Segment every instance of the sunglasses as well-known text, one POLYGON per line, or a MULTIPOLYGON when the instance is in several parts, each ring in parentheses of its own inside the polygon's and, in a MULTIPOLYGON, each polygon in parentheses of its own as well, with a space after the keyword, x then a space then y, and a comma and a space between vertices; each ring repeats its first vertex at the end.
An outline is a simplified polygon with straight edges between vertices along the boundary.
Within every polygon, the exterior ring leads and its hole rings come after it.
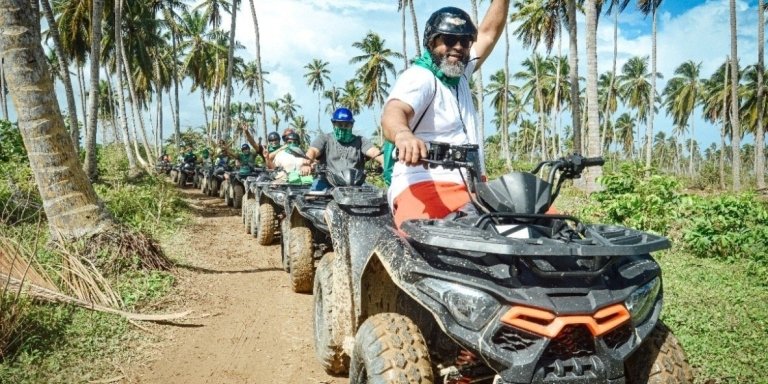
POLYGON ((279 140, 270 140, 267 142, 272 143, 279 143, 279 140))
POLYGON ((470 47, 473 42, 471 38, 466 36, 448 35, 440 35, 441 38, 446 46, 451 47, 455 46, 457 42, 464 48, 470 47))
POLYGON ((294 143, 297 141, 292 139, 288 139, 284 141, 287 143, 294 143))
POLYGON ((337 122, 333 124, 335 125, 333 126, 344 129, 350 129, 353 127, 353 123, 345 122, 337 122))

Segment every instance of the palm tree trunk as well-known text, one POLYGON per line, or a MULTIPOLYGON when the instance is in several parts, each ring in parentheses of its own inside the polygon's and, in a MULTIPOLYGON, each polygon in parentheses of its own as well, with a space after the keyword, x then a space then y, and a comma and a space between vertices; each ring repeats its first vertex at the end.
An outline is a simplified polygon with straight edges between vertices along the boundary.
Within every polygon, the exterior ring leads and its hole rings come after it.
POLYGON ((401 16, 402 40, 402 49, 404 64, 404 69, 408 68, 407 46, 406 41, 407 37, 406 30, 406 19, 405 15, 406 11, 405 7, 404 0, 399 0, 399 4, 401 16))
MULTIPOLYGON (((587 0, 584 7, 585 11, 587 40, 586 44, 587 56, 587 90, 588 140, 587 151, 587 155, 591 157, 597 157, 602 155, 602 149, 600 145, 599 119, 598 102, 597 81, 598 77, 597 58, 597 43, 596 39, 597 19, 596 0, 587 0)), ((598 188, 596 180, 602 173, 601 167, 592 167, 587 169, 585 176, 585 185, 587 192, 595 192, 598 188)))
MULTIPOLYGON (((86 100, 85 96, 86 94, 84 74, 84 63, 77 63, 78 85, 79 85, 80 93, 81 110, 83 111, 83 120, 87 120, 87 117, 84 115, 87 113, 86 100)), ((79 124, 76 128, 76 140, 74 143, 76 150, 79 151, 80 147, 80 128, 79 124)))
POLYGON ((508 171, 512 169, 511 157, 509 147, 509 102, 508 98, 509 94, 509 81, 510 77, 509 62, 509 52, 510 46, 509 42, 508 25, 509 24, 505 23, 504 31, 505 41, 505 59, 504 70, 503 101, 504 103, 502 111, 502 129, 501 134, 502 154, 505 160, 506 170, 508 171))
POLYGON ((737 23, 735 5, 735 0, 730 0, 730 20, 731 42, 731 79, 730 83, 731 89, 731 135, 732 157, 732 188, 733 192, 738 192, 741 190, 740 175, 741 162, 740 155, 740 144, 741 136, 739 112, 738 86, 739 76, 737 49, 737 38, 736 29, 737 23))
POLYGON ((413 29, 413 34, 415 42, 416 53, 416 57, 420 57, 422 53, 421 52, 421 48, 419 40, 418 22, 417 21, 416 14, 414 6, 414 0, 407 0, 409 4, 408 3, 411 16, 413 29))
POLYGON ((261 59, 260 50, 260 40, 258 20, 254 5, 254 0, 249 0, 252 16, 254 23, 254 27, 256 47, 256 63, 259 76, 258 81, 258 90, 260 98, 261 115, 263 131, 263 137, 267 137, 266 111, 266 105, 264 93, 261 59))
POLYGON ((8 108, 7 104, 6 91, 7 87, 6 85, 4 68, 3 67, 5 59, 0 56, 0 102, 3 116, 3 120, 8 120, 8 108))
MULTIPOLYGON (((172 112, 174 126, 175 140, 175 146, 178 151, 179 147, 180 130, 179 101, 179 87, 178 70, 176 65, 172 65, 172 70, 173 77, 174 97, 172 112)), ((180 38, 176 35, 175 28, 172 28, 172 48, 174 60, 175 61, 178 50, 177 39, 180 38)), ((161 146, 162 144, 162 130, 161 132, 161 146)))
MULTIPOLYGON (((115 69, 117 76, 117 98, 120 117, 120 124, 124 140, 124 144, 129 164, 129 173, 135 176, 139 172, 136 159, 131 149, 131 138, 128 127, 127 117, 125 104, 122 66, 122 54, 117 45, 114 51, 115 59, 115 69)), ((122 25, 122 0, 115 0, 115 25, 119 27, 115 27, 115 44, 120 45, 122 35, 120 26, 122 25)))
POLYGON ((765 156, 764 152, 765 144, 765 128, 763 123, 765 115, 764 104, 764 94, 765 90, 764 83, 764 43, 765 39, 764 34, 765 27, 764 12, 764 0, 758 0, 758 37, 757 41, 761 43, 758 44, 758 88, 757 93, 758 115, 758 122, 755 134, 755 144, 756 148, 755 155, 755 164, 756 184, 757 190, 762 190, 766 188, 765 179, 765 156))
MULTIPOLYGON (((137 120, 141 134, 142 143, 144 147, 147 156, 149 160, 144 160, 140 153, 137 150, 137 158, 142 166, 146 166, 146 162, 153 166, 156 156, 152 151, 148 143, 144 121, 140 104, 133 81, 132 72, 130 69, 130 64, 127 58, 125 47, 121 39, 119 46, 122 52, 122 58, 124 66, 125 76, 127 80, 131 102, 134 112, 135 120, 137 120)), ((134 132, 136 129, 136 124, 134 124, 134 132)))
POLYGON ((95 191, 80 167, 77 153, 73 151, 74 146, 66 131, 55 93, 53 83, 39 38, 39 20, 28 11, 28 3, 24 0, 0 0, 0 30, 13 33, 0 33, 0 51, 4 52, 7 84, 18 115, 18 124, 41 197, 53 241, 64 241, 86 237, 105 231, 114 224, 99 202, 95 191))
POLYGON ((533 57, 535 72, 534 74, 535 78, 536 96, 538 100, 538 121, 539 129, 541 133, 541 156, 543 161, 547 155, 546 136, 546 130, 544 122, 544 103, 542 91, 540 83, 540 79, 541 73, 539 73, 539 64, 538 55, 534 52, 533 57))
POLYGON ((617 45, 618 17, 618 5, 613 8, 614 27, 613 32, 613 56, 611 77, 603 115, 604 117, 605 123, 601 137, 600 145, 601 149, 605 149, 605 144, 607 132, 612 118, 609 106, 614 91, 617 68, 617 45))
POLYGON ((203 88, 201 86, 200 91, 201 99, 204 113, 205 123, 206 129, 208 133, 208 137, 209 141, 213 141, 213 134, 212 130, 213 128, 209 121, 207 111, 207 107, 206 103, 205 92, 203 88))
POLYGON ((230 110, 232 81, 234 65, 234 55, 235 43, 237 10, 239 6, 239 0, 233 0, 231 6, 231 23, 229 37, 229 47, 227 65, 227 70, 224 99, 224 117, 223 124, 225 128, 229 130, 231 122, 230 110))
POLYGON ((722 127, 720 131, 721 148, 719 161, 720 185, 721 190, 726 190, 725 179, 725 153, 726 149, 725 138, 727 129, 728 109, 728 89, 730 85, 729 83, 730 61, 728 55, 725 62, 723 90, 722 117, 722 127))
MULTIPOLYGON (((475 86, 475 95, 477 100, 477 104, 479 107, 477 113, 479 127, 484 127, 484 92, 482 70, 481 68, 476 70, 472 76, 474 80, 475 86)), ((477 0, 471 0, 472 10, 472 14, 473 22, 478 26, 478 17, 477 0)), ((479 143, 479 145, 483 145, 485 143, 479 143)), ((414 0, 409 0, 412 2, 414 0)))
POLYGON ((68 117, 71 132, 73 132, 73 143, 75 140, 74 131, 79 125, 77 117, 77 111, 76 104, 71 77, 69 71, 69 61, 62 47, 57 25, 49 0, 41 0, 43 13, 49 26, 48 32, 54 43, 54 50, 59 61, 60 73, 65 91, 65 96, 67 101, 68 117))
POLYGON ((652 162, 652 142, 654 125, 656 96, 657 56, 657 44, 656 40, 657 32, 657 14, 655 4, 655 0, 651 0, 652 14, 652 49, 651 60, 652 64, 651 77, 651 98, 650 109, 646 132, 646 148, 645 159, 646 175, 650 174, 650 169, 652 162))
POLYGON ((572 128, 573 130, 573 150, 577 152, 581 152, 582 145, 581 134, 581 115, 579 99, 578 55, 577 25, 576 14, 576 0, 566 0, 569 35, 569 67, 570 95, 572 128))
MULTIPOLYGON (((162 95, 163 93, 161 89, 158 89, 156 96, 156 108, 155 143, 155 148, 156 154, 155 158, 159 158, 159 157, 162 152, 163 130, 163 116, 162 95)), ((154 64, 155 80, 158 85, 161 82, 159 74, 160 72, 159 64, 156 60, 154 64)))
POLYGON ((100 72, 100 55, 103 5, 103 0, 92 0, 91 44, 90 63, 90 90, 88 102, 88 108, 85 147, 85 159, 84 170, 86 174, 92 181, 97 177, 96 151, 96 142, 98 115, 99 88, 100 72))

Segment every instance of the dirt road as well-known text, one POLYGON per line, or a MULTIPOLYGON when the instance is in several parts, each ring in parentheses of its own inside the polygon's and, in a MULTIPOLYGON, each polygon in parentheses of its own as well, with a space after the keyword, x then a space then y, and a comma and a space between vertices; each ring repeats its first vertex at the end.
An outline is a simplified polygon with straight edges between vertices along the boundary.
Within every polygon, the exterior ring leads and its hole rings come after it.
POLYGON ((144 358, 125 370, 127 382, 136 383, 312 383, 337 384, 348 383, 347 377, 328 376, 315 358, 313 349, 312 296, 292 293, 287 275, 280 266, 280 245, 264 247, 258 245, 253 237, 245 233, 238 211, 225 206, 221 199, 205 196, 189 189, 186 193, 196 215, 188 227, 165 245, 168 253, 184 264, 177 272, 178 280, 170 304, 164 305, 163 311, 190 309, 194 311, 193 317, 208 314, 212 316, 187 321, 184 327, 149 325, 147 330, 157 342, 150 342, 136 347, 144 358))

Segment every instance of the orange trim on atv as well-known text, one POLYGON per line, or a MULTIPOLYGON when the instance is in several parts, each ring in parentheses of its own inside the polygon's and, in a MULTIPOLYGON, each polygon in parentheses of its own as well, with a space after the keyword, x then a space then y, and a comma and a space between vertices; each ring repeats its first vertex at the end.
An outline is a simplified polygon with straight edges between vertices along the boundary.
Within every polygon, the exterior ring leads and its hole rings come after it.
POLYGON ((584 325, 589 329, 593 336, 598 337, 618 327, 630 319, 630 314, 623 304, 615 304, 599 310, 592 315, 569 315, 559 316, 544 310, 521 306, 514 306, 502 316, 501 321, 506 324, 532 333, 554 339, 567 325, 584 325))

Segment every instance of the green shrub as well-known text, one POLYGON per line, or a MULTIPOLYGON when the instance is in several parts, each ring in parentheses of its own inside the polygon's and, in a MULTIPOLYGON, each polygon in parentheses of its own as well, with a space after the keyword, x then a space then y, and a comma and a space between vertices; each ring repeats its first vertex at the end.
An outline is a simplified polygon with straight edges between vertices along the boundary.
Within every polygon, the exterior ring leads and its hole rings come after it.
POLYGON ((666 234, 669 227, 677 220, 681 205, 687 204, 687 199, 679 192, 680 186, 676 178, 652 173, 650 176, 645 177, 645 169, 639 164, 626 163, 621 165, 620 171, 614 174, 604 175, 599 181, 605 189, 592 195, 594 200, 599 203, 597 209, 601 218, 613 223, 619 223, 634 228, 666 234))
POLYGON ((748 260, 761 264, 768 265, 768 221, 768 210, 765 204, 760 202, 751 194, 728 195, 706 198, 696 198, 686 214, 687 219, 682 231, 682 239, 686 248, 695 256, 707 258, 716 258, 724 260, 748 260))

